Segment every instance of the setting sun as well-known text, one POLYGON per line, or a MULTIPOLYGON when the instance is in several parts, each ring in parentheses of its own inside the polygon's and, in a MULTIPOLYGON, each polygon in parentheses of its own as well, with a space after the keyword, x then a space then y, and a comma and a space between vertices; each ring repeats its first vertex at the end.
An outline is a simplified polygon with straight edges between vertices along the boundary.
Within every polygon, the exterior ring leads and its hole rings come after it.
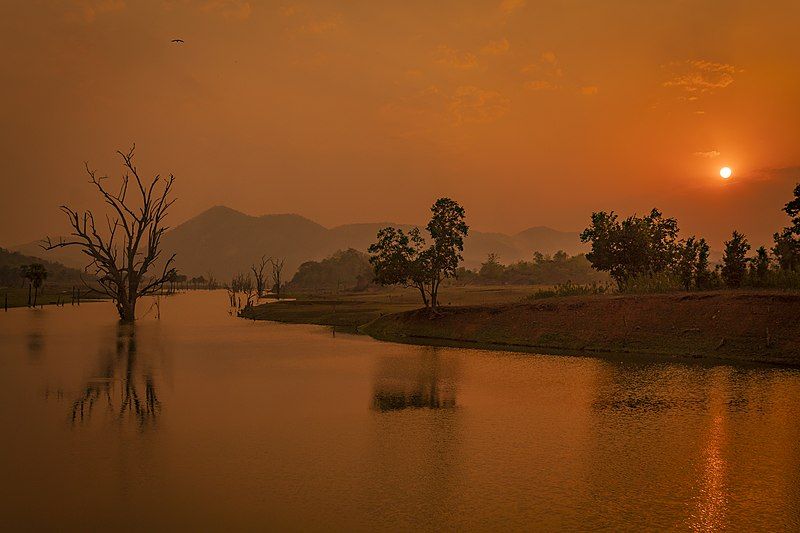
POLYGON ((731 168, 726 166, 727 167, 722 167, 719 172, 719 174, 722 178, 727 180, 728 179, 732 176, 732 172, 731 168))

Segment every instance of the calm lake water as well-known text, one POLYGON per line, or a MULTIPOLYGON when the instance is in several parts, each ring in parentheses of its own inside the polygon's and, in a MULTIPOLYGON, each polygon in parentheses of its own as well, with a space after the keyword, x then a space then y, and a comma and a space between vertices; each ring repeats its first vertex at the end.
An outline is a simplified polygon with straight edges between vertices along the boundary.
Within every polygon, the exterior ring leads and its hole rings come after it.
POLYGON ((122 529, 459 530, 665 530, 800 530, 800 373, 789 369, 662 362, 637 362, 397 345, 358 336, 335 334, 323 327, 245 321, 228 315, 225 292, 196 292, 162 300, 160 321, 151 313, 132 329, 117 325, 109 302, 40 310, 19 309, 0 314, 0 529, 122 529))

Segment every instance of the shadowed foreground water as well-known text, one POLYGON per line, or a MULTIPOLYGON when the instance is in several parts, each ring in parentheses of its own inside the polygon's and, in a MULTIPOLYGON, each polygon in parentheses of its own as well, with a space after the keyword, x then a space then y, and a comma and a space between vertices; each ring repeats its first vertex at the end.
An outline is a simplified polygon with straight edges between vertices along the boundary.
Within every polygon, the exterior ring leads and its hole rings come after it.
POLYGON ((225 292, 200 292, 162 299, 160 321, 151 314, 133 328, 116 325, 109 303, 39 310, 17 309, 0 315, 0 529, 199 529, 426 530, 564 529, 793 530, 800 528, 800 373, 788 369, 622 361, 396 345, 310 326, 247 322, 227 315, 225 292))

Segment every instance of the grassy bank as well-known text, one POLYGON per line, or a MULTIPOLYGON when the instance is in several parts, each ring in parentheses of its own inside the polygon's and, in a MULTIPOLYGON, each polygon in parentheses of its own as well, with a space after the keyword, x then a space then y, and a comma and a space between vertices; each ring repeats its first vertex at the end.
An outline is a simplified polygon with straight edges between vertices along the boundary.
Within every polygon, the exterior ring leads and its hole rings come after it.
POLYGON ((631 353, 751 361, 800 366, 800 294, 780 292, 722 292, 568 297, 534 300, 524 303, 444 308, 439 316, 433 317, 422 309, 381 317, 362 327, 362 331, 378 339, 401 342, 502 347, 542 352, 593 353, 631 353))
MULTIPOLYGON (((383 316, 413 310, 420 307, 420 294, 412 289, 394 289, 375 292, 332 294, 293 294, 296 300, 259 305, 243 313, 243 317, 259 320, 267 320, 291 323, 301 323, 336 326, 354 329, 383 316)), ((466 306, 471 305, 488 305, 515 302, 534 295, 542 286, 490 286, 446 287, 441 290, 441 301, 446 305, 466 306)))
MULTIPOLYGON (((28 305, 28 288, 12 287, 10 288, 0 288, 0 310, 6 306, 7 301, 7 308, 24 307, 28 305)), ((72 301, 72 288, 56 288, 48 287, 44 292, 40 292, 37 297, 37 307, 41 305, 52 305, 60 303, 66 305, 70 305, 72 301)), ((99 293, 87 294, 84 288, 81 298, 82 302, 93 301, 106 298, 99 293)))

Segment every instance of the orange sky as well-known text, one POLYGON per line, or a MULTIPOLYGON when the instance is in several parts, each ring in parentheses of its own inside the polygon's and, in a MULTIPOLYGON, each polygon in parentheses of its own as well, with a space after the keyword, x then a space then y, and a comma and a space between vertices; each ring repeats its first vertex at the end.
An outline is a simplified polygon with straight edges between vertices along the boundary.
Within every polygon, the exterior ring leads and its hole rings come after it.
POLYGON ((733 227, 746 232, 757 246, 786 221, 779 210, 800 175, 800 41, 797 37, 799 2, 610 0, 599 2, 568 0, 265 2, 237 0, 100 0, 40 1, 4 2, 0 10, 0 177, 0 245, 13 245, 64 229, 58 204, 90 205, 94 198, 81 169, 85 159, 102 173, 117 174, 113 152, 135 141, 141 170, 176 173, 178 201, 170 219, 176 224, 217 203, 253 214, 296 212, 326 225, 365 221, 423 222, 435 197, 449 195, 464 203, 472 228, 510 233, 537 224, 573 231, 584 227, 592 210, 644 213, 654 206, 679 218, 683 229, 710 237, 715 248, 733 227), (734 168, 734 179, 724 183, 716 173, 724 164, 734 168))

